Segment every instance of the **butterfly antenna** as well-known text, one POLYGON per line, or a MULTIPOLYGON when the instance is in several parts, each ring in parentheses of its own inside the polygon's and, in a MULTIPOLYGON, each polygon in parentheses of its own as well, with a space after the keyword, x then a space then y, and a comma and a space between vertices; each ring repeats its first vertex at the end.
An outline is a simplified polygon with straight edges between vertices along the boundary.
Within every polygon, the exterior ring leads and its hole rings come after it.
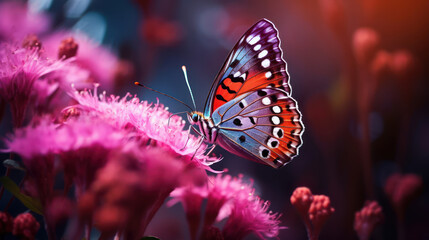
MULTIPOLYGON (((138 86, 140 86, 152 91, 160 94, 170 98, 176 101, 181 103, 187 107, 192 111, 195 109, 193 109, 188 105, 182 101, 176 98, 169 95, 156 90, 146 86, 138 82, 133 83, 138 86)), ((195 103, 194 104, 195 106, 195 103)))
POLYGON ((182 68, 185 78, 186 83, 188 87, 191 97, 194 107, 194 109, 197 109, 196 106, 194 98, 193 93, 190 86, 187 75, 186 67, 184 66, 182 66, 182 68))

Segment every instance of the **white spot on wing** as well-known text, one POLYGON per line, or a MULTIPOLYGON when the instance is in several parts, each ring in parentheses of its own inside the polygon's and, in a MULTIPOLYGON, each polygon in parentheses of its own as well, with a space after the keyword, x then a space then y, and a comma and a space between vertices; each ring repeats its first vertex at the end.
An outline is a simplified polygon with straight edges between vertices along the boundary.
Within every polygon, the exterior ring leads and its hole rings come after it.
POLYGON ((250 35, 247 39, 247 42, 251 45, 253 45, 257 43, 260 39, 260 37, 258 34, 257 36, 250 39, 249 40, 250 35))
POLYGON ((268 139, 267 144, 270 148, 277 148, 279 145, 279 141, 276 139, 271 137, 271 138, 268 139))
POLYGON ((258 51, 261 47, 261 44, 257 44, 254 48, 254 51, 258 51))
POLYGON ((240 71, 238 71, 233 75, 236 79, 236 77, 240 76, 241 72, 240 74, 240 71))
POLYGON ((259 151, 260 157, 261 157, 265 159, 266 159, 268 158, 270 154, 270 150, 263 146, 261 146, 259 147, 259 151), (268 154, 265 156, 263 156, 263 153, 265 149, 265 152, 268 151, 268 154))
POLYGON ((274 127, 273 130, 273 135, 278 138, 282 138, 284 135, 284 130, 278 127, 274 127))
POLYGON ((239 77, 243 78, 243 80, 246 80, 246 73, 244 73, 239 77))
POLYGON ((261 51, 258 55, 259 60, 260 59, 264 57, 268 54, 268 51, 266 50, 261 51))
POLYGON ((265 73, 265 76, 267 79, 271 77, 272 75, 273 74, 269 71, 265 73))
POLYGON ((280 118, 277 116, 272 116, 271 119, 272 123, 276 125, 280 124, 280 118))
POLYGON ((261 64, 263 66, 261 67, 268 68, 270 65, 270 60, 268 59, 264 59, 266 60, 263 60, 261 64))
POLYGON ((273 106, 272 110, 273 112, 279 114, 277 113, 281 113, 281 108, 278 106, 273 106))
POLYGON ((271 101, 269 97, 266 97, 262 99, 262 103, 265 105, 267 105, 271 104, 271 101))

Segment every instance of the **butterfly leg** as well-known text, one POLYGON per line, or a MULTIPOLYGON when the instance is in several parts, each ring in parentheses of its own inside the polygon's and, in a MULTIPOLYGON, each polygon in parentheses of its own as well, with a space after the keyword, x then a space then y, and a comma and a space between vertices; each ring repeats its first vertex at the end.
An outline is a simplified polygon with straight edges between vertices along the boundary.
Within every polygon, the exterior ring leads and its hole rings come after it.
POLYGON ((208 156, 208 155, 212 153, 212 152, 215 148, 217 145, 215 144, 214 143, 211 147, 211 148, 207 153, 206 155, 208 156))
POLYGON ((199 149, 202 145, 204 141, 204 137, 205 138, 203 135, 199 141, 198 146, 195 151, 191 159, 191 161, 192 161, 199 149))
POLYGON ((184 150, 186 147, 189 141, 190 137, 190 132, 192 128, 196 133, 202 137, 202 141, 204 137, 205 138, 203 134, 201 133, 191 125, 190 125, 188 129, 188 134, 187 139, 185 143, 185 144, 182 149, 179 150, 184 150))

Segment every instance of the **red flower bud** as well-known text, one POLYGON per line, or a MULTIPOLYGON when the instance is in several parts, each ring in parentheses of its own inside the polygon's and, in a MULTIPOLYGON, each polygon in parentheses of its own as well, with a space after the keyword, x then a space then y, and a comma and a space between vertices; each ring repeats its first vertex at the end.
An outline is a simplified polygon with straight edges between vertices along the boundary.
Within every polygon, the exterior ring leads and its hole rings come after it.
POLYGON ((383 219, 383 215, 381 206, 375 201, 367 201, 364 207, 359 211, 355 213, 354 228, 358 235, 360 240, 365 240, 369 239, 371 234, 376 226, 381 223, 383 219))
POLYGON ((293 206, 297 209, 302 218, 307 218, 308 211, 313 201, 313 196, 309 188, 305 187, 297 187, 290 198, 290 200, 293 206))
POLYGON ((33 216, 29 213, 22 213, 15 218, 13 224, 13 230, 12 232, 14 236, 18 236, 22 239, 30 240, 31 239, 35 239, 35 236, 40 227, 40 225, 33 216))
POLYGON ((61 41, 58 52, 58 59, 67 59, 73 57, 77 55, 78 47, 78 45, 72 37, 70 37, 61 41))

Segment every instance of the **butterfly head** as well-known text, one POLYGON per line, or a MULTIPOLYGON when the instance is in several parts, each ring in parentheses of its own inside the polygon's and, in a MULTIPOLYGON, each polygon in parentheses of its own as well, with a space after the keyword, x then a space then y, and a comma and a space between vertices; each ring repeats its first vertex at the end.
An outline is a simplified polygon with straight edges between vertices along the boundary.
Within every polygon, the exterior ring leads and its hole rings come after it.
POLYGON ((196 124, 202 119, 203 115, 203 113, 202 112, 194 111, 189 113, 188 114, 188 119, 191 124, 196 124))

